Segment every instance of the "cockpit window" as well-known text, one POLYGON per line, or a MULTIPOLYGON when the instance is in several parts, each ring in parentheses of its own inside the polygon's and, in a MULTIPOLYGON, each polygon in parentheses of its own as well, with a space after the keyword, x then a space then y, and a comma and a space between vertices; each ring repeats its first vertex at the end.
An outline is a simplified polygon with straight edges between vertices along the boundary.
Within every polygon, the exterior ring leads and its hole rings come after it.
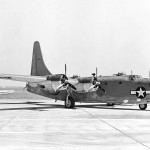
POLYGON ((138 75, 133 75, 129 76, 130 81, 131 80, 135 80, 142 79, 142 76, 138 75))

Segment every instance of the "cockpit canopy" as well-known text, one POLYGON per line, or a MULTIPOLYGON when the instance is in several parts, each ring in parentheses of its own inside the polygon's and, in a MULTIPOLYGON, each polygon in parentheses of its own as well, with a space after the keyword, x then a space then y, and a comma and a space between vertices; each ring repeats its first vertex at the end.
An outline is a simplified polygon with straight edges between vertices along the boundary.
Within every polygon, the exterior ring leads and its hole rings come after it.
POLYGON ((130 75, 129 78, 129 80, 134 80, 143 79, 143 77, 139 75, 130 75))

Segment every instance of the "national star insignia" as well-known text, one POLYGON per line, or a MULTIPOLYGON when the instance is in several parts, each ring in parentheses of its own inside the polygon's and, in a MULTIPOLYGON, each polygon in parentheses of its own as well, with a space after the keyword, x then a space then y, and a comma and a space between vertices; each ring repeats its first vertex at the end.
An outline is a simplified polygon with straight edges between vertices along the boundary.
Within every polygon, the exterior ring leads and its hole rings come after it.
POLYGON ((144 92, 140 86, 140 90, 135 92, 138 93, 138 98, 142 97, 143 99, 145 97, 146 93, 145 89, 144 92))
POLYGON ((143 87, 141 86, 139 87, 135 90, 131 91, 131 95, 135 95, 139 98, 141 99, 145 98, 147 94, 150 94, 150 91, 148 91, 143 87))

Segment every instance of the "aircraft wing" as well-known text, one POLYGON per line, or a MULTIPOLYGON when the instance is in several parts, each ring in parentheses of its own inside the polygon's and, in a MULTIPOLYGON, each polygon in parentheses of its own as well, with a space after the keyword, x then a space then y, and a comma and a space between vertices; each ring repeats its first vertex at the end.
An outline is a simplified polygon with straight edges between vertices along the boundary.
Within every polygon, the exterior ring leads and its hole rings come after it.
POLYGON ((0 79, 14 80, 15 81, 28 82, 37 83, 42 82, 47 80, 48 79, 44 76, 30 76, 18 75, 4 74, 0 74, 0 79))
POLYGON ((0 95, 7 94, 14 93, 14 90, 0 90, 0 95))

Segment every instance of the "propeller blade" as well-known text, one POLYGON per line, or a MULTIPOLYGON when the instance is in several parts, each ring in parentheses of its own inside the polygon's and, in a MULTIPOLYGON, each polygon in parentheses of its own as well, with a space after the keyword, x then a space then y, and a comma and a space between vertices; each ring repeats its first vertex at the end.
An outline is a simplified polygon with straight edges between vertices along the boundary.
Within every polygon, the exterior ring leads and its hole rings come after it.
POLYGON ((96 85, 92 85, 89 89, 88 92, 89 92, 96 87, 96 85))
POLYGON ((107 92, 99 85, 99 88, 105 93, 107 92))
POLYGON ((65 63, 65 77, 67 72, 67 67, 65 63))
POLYGON ((96 66, 96 68, 96 79, 97 77, 98 71, 96 66))
POLYGON ((60 85, 56 88, 56 91, 59 91, 60 88, 64 86, 69 85, 72 89, 76 90, 76 87, 67 80, 62 84, 60 85))
POLYGON ((67 84, 73 89, 76 90, 76 87, 70 83, 67 84))
POLYGON ((55 91, 57 91, 55 92, 59 91, 60 88, 63 87, 64 84, 62 84, 58 86, 55 91))
POLYGON ((90 87, 88 91, 91 91, 92 89, 97 87, 97 86, 101 87, 100 84, 100 82, 96 82, 95 84, 90 87))

